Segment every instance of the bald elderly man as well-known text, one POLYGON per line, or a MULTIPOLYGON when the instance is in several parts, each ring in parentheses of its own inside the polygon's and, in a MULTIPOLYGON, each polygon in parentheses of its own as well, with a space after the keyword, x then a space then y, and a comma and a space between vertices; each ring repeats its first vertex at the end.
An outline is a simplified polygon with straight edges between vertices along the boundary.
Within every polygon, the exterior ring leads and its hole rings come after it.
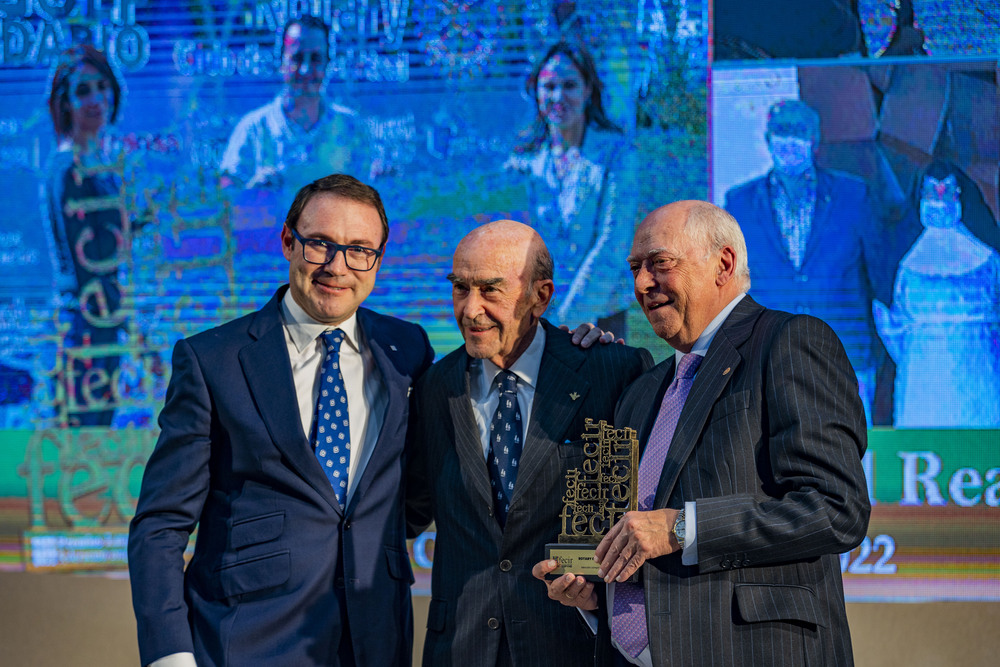
POLYGON ((619 345, 600 345, 587 349, 574 346, 569 335, 542 319, 554 292, 552 259, 541 237, 530 227, 504 219, 475 228, 457 246, 449 279, 453 287, 454 315, 466 343, 434 365, 416 386, 408 518, 414 531, 436 522, 433 584, 423 659, 424 666, 549 666, 555 664, 590 664, 594 659, 595 637, 575 610, 553 604, 531 574, 532 565, 545 555, 544 544, 557 541, 566 470, 582 465, 584 418, 611 420, 616 401, 626 386, 652 364, 648 351, 619 345))

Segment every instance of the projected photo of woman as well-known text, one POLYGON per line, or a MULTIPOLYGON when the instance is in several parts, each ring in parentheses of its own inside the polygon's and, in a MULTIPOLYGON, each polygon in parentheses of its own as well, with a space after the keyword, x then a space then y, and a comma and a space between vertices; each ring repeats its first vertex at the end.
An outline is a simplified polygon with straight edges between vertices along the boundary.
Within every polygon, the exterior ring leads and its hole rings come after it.
POLYGON ((535 227, 545 240, 554 259, 557 290, 548 314, 555 322, 570 324, 597 320, 598 325, 617 334, 624 334, 626 309, 632 301, 632 281, 625 261, 630 247, 636 213, 634 154, 623 130, 608 118, 602 100, 603 87, 591 55, 582 47, 562 40, 549 48, 528 77, 525 90, 535 102, 536 116, 533 126, 524 135, 527 140, 515 148, 504 167, 523 176, 527 189, 529 224, 535 227))
POLYGON ((122 177, 110 154, 107 128, 117 120, 122 99, 122 84, 104 54, 87 44, 75 46, 62 53, 52 77, 48 106, 59 146, 49 159, 45 186, 45 204, 49 218, 56 289, 60 295, 61 321, 70 325, 64 342, 69 354, 65 401, 71 425, 110 425, 114 415, 113 385, 119 365, 119 344, 123 342, 126 325, 120 274, 126 267, 130 253, 131 231, 121 198, 122 177))
POLYGON ((976 183, 954 164, 937 160, 926 168, 914 187, 913 204, 918 211, 923 230, 898 266, 891 310, 877 300, 873 306, 877 330, 897 366, 894 399, 894 425, 899 428, 1000 428, 1000 281, 1000 254, 969 229, 997 229, 995 220, 976 183))

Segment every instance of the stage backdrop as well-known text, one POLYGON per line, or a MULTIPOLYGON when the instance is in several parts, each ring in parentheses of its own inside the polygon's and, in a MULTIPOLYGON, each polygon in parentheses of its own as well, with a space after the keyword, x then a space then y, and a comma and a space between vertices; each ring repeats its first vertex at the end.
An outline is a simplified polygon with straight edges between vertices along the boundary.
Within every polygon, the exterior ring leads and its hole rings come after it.
MULTIPOLYGON (((1000 600, 1000 236, 997 225, 997 106, 998 8, 991 0, 816 3, 679 0, 528 0, 467 2, 408 0, 5 0, 0 3, 0 181, 4 188, 0 218, 0 569, 124 574, 127 530, 170 373, 170 352, 176 340, 260 307, 287 278, 278 232, 296 189, 318 176, 346 170, 381 191, 391 225, 385 258, 369 306, 424 325, 440 357, 461 343, 450 309, 449 259, 459 238, 477 224, 505 216, 538 227, 556 258, 557 296, 548 316, 560 325, 599 320, 661 359, 669 353, 633 304, 625 256, 636 223, 655 206, 682 198, 712 199, 735 214, 747 232, 754 297, 766 305, 821 315, 835 326, 851 356, 872 427, 866 465, 874 511, 868 540, 842 559, 849 600, 1000 600), (545 90, 530 84, 552 46, 560 42, 594 63, 586 82, 600 88, 604 122, 590 122, 583 144, 563 153, 550 144, 545 90), (281 48, 285 24, 307 15, 325 25, 325 55, 303 64, 281 48), (308 131, 291 120, 305 108, 297 79, 319 67, 320 120, 308 131), (813 232, 798 245, 781 232, 783 220, 808 218, 813 232)), ((428 592, 434 535, 428 532, 412 545, 418 592, 428 592)))

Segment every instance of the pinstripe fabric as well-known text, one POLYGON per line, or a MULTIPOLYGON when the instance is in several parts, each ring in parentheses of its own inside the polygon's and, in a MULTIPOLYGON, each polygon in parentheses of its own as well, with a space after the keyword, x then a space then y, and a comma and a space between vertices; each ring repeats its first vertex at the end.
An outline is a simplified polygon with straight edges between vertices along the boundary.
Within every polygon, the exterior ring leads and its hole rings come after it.
MULTIPOLYGON (((642 567, 650 645, 655 665, 713 666, 752 665, 853 665, 838 555, 856 546, 865 536, 870 510, 860 458, 866 446, 865 422, 856 382, 842 345, 827 325, 814 318, 765 310, 747 297, 735 309, 716 336, 695 379, 665 461, 654 507, 681 508, 686 501, 697 501, 698 566, 684 567, 679 553, 652 560, 642 567)), ((616 411, 615 426, 629 425, 639 430, 641 444, 647 441, 656 410, 674 371, 672 358, 643 376, 628 389, 616 411)))
POLYGON ((531 576, 531 567, 544 557, 544 545, 557 539, 565 470, 581 465, 584 418, 609 419, 626 385, 652 364, 648 351, 607 344, 584 351, 572 345, 568 335, 545 323, 547 339, 510 510, 503 531, 494 518, 489 475, 469 397, 468 356, 462 347, 438 362, 418 383, 415 394, 408 491, 411 532, 434 519, 437 531, 430 606, 423 664, 428 666, 495 667, 502 637, 506 638, 513 664, 518 666, 593 665, 595 640, 576 611, 548 599, 544 586, 531 576))

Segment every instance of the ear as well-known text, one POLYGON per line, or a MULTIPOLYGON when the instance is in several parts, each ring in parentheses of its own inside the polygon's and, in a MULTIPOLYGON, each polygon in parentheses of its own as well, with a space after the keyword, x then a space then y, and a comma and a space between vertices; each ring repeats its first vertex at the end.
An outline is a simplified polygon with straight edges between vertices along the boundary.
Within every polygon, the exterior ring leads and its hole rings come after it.
POLYGON ((286 260, 291 261, 294 256, 294 251, 295 239, 287 225, 282 225, 281 230, 281 242, 283 254, 286 260))
POLYGON ((554 291, 554 282, 549 278, 544 280, 536 280, 531 287, 535 302, 531 310, 536 318, 540 318, 550 304, 554 291))
POLYGON ((733 248, 729 246, 724 246, 721 250, 717 262, 717 271, 716 282, 717 286, 721 287, 732 281, 735 275, 737 264, 737 260, 735 252, 733 248))

